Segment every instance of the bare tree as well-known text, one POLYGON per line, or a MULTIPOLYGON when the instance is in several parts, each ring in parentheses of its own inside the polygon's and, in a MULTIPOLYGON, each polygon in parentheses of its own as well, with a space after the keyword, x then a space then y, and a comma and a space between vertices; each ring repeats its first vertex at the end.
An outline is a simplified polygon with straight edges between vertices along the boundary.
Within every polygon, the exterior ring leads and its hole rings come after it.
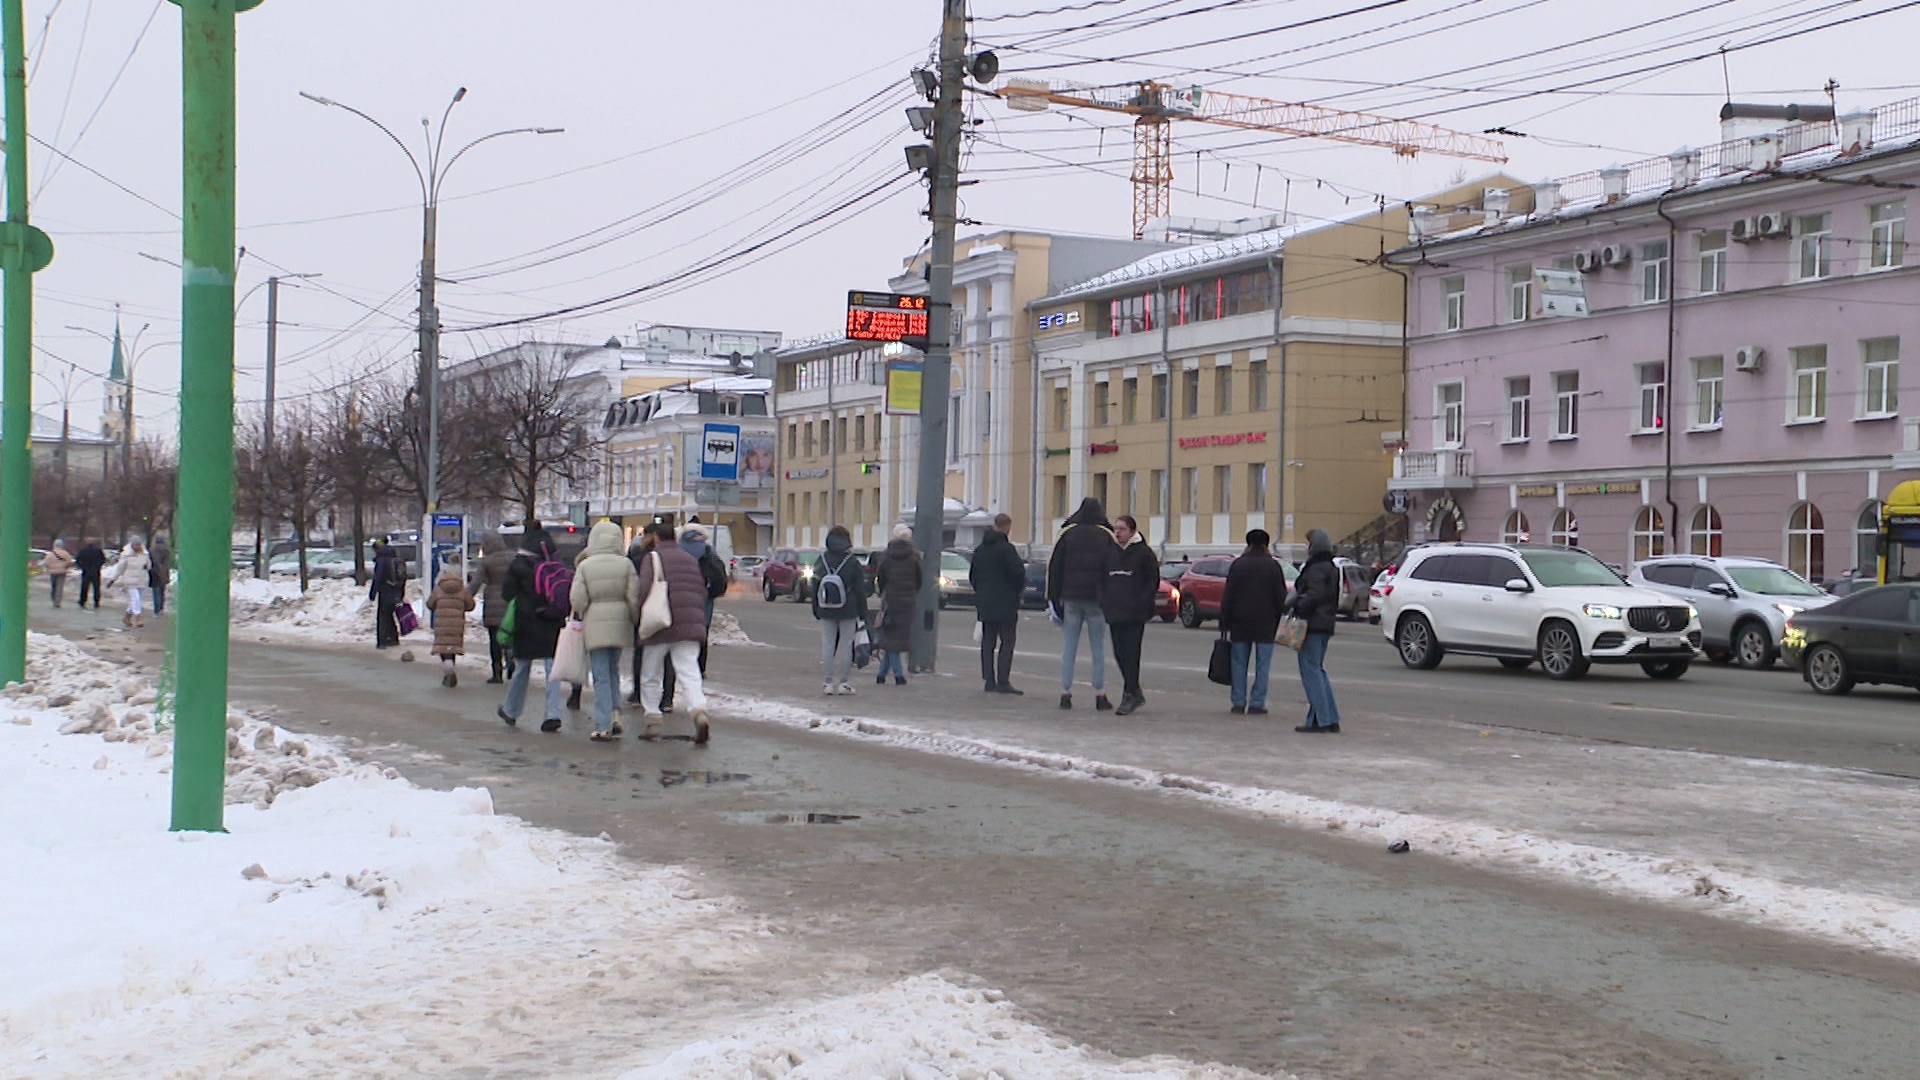
POLYGON ((596 424, 602 401, 595 380, 570 378, 566 359, 549 355, 495 367, 466 382, 462 389, 468 414, 475 417, 487 437, 476 444, 472 460, 485 464, 493 479, 492 492, 521 508, 524 522, 536 522, 541 496, 559 485, 582 486, 597 477, 604 440, 596 424))
POLYGON ((351 522, 356 582, 367 583, 365 556, 368 514, 399 497, 398 472, 384 445, 370 436, 368 421, 374 402, 379 400, 379 390, 370 383, 340 387, 321 400, 315 437, 322 466, 331 476, 333 499, 347 506, 351 522))

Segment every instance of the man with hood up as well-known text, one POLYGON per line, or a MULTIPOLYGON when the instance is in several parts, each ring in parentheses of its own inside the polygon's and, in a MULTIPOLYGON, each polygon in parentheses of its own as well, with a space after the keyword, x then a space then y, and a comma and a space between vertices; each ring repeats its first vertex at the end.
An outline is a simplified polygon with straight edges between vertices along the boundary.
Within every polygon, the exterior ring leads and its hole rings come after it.
POLYGON ((560 732, 562 708, 566 694, 564 683, 550 678, 563 621, 545 616, 535 583, 538 566, 555 558, 551 541, 545 528, 528 528, 522 538, 522 549, 509 566, 502 591, 503 598, 513 606, 513 644, 514 668, 505 699, 497 714, 509 726, 516 725, 525 707, 534 660, 542 661, 546 675, 545 710, 541 731, 549 733, 560 732))
POLYGON ((835 525, 828 532, 824 551, 814 564, 813 613, 822 630, 823 695, 852 695, 855 691, 850 681, 855 637, 859 626, 866 621, 869 591, 864 568, 853 552, 850 533, 844 525, 835 525), (839 581, 837 589, 829 578, 839 581))
POLYGON ((1295 727, 1295 731, 1305 733, 1340 733, 1340 718, 1330 681, 1324 669, 1324 657, 1335 630, 1341 583, 1341 571, 1334 561, 1333 546, 1327 531, 1315 529, 1308 532, 1308 557, 1295 583, 1294 590, 1287 602, 1288 612, 1306 621, 1306 635, 1298 654, 1298 665, 1302 687, 1310 703, 1306 723, 1295 727))
POLYGON ((1103 712, 1114 708, 1104 692, 1106 652, 1106 623, 1101 607, 1102 589, 1109 558, 1116 543, 1100 501, 1087 497, 1067 520, 1053 548, 1048 568, 1047 590, 1050 618, 1065 629, 1062 659, 1060 709, 1072 709, 1071 696, 1080 637, 1083 629, 1088 637, 1091 660, 1091 683, 1096 695, 1095 708, 1103 712))

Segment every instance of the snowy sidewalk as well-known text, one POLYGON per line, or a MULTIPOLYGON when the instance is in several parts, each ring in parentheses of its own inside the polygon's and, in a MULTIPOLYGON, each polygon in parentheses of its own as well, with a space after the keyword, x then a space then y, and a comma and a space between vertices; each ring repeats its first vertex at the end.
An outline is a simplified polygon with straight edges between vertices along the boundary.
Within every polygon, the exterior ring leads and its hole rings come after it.
POLYGON ((612 844, 536 828, 495 814, 485 789, 423 790, 378 765, 352 762, 333 745, 231 714, 227 834, 168 833, 170 737, 153 719, 153 684, 123 664, 103 662, 61 639, 33 636, 29 682, 0 698, 0 912, 0 1076, 24 1078, 500 1075, 605 1077, 872 1076, 1228 1077, 1246 1074, 1165 1059, 1119 1061, 1061 1040, 1022 1020, 1013 1002, 932 974, 886 983, 867 975, 859 956, 807 956, 774 927, 672 867, 642 866, 615 856, 612 844))

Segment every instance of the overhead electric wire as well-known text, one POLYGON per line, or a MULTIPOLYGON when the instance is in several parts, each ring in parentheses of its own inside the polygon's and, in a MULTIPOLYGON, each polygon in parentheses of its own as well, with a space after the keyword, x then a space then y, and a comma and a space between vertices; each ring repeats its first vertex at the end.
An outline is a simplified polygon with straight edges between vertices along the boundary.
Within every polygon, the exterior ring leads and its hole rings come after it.
POLYGON ((1400 5, 1410 0, 1377 0, 1370 4, 1281 25, 1256 29, 1199 41, 1159 47, 1105 57, 1078 60, 1065 63, 1028 68, 1002 69, 1009 74, 1083 66, 1090 64, 1118 62, 1234 42, 1313 26, 1400 5))
MULTIPOLYGON (((109 83, 101 98, 67 147, 68 151, 76 149, 84 139, 112 97, 114 92, 130 66, 161 10, 165 5, 165 0, 155 0, 155 4, 109 83)), ((44 172, 33 197, 37 200, 58 173, 64 159, 55 159, 44 172)))

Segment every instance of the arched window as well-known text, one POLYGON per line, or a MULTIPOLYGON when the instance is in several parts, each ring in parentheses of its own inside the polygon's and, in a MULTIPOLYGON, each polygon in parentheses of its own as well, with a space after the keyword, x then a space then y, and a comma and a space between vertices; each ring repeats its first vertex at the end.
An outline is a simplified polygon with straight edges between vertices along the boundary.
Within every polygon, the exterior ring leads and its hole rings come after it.
POLYGON ((1690 523, 1687 549, 1689 554, 1719 557, 1723 555, 1723 531, 1721 515, 1710 505, 1702 505, 1695 510, 1690 523))
POLYGON ((1665 519, 1655 507, 1644 505, 1635 519, 1631 536, 1632 559, 1636 562, 1666 554, 1665 519))
POLYGON ((1577 546, 1579 538, 1578 522, 1570 510, 1563 508, 1557 511, 1553 520, 1550 540, 1552 544, 1560 546, 1577 546))
POLYGON ((1857 516, 1855 526, 1855 557, 1853 573, 1862 576, 1877 575, 1880 504, 1876 499, 1863 506, 1857 516))
POLYGON ((1823 517, 1817 507, 1808 501, 1794 506, 1790 513, 1786 531, 1788 567, 1810 582, 1819 582, 1825 578, 1824 545, 1825 538, 1823 517))
POLYGON ((1514 509, 1507 517, 1503 526, 1501 541, 1505 543, 1527 543, 1531 541, 1531 533, 1529 521, 1523 512, 1514 509))

